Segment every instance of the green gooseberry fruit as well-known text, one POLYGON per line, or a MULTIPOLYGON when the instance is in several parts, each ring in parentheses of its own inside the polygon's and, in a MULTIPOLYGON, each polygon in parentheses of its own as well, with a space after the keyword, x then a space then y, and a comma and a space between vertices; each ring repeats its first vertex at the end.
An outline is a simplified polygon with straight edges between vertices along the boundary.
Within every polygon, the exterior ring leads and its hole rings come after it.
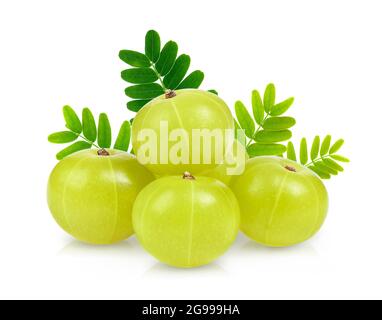
POLYGON ((328 210, 328 193, 320 178, 309 169, 293 161, 284 158, 263 156, 250 159, 246 165, 246 171, 242 176, 234 177, 231 183, 231 187, 237 198, 241 209, 241 230, 249 237, 257 242, 268 246, 279 247, 291 246, 303 242, 316 234, 323 224, 328 210))
POLYGON ((246 162, 249 158, 248 154, 245 147, 237 140, 233 140, 233 147, 227 149, 224 159, 221 163, 214 168, 203 172, 199 175, 210 177, 217 179, 221 181, 227 185, 229 185, 233 177, 241 175, 244 171, 246 162))
POLYGON ((138 196, 133 209, 133 224, 135 232, 139 241, 148 252, 162 262, 172 266, 187 268, 205 265, 215 260, 227 250, 236 238, 239 229, 240 217, 239 206, 233 193, 226 185, 215 179, 207 177, 194 178, 191 174, 185 173, 183 177, 173 176, 160 178, 147 186, 138 196))
POLYGON ((132 210, 133 204, 138 194, 144 187, 155 179, 153 175, 137 161, 135 157, 124 152, 113 150, 84 150, 69 156, 59 162, 51 173, 48 184, 48 205, 55 220, 64 230, 78 240, 93 244, 111 244, 125 239, 133 234, 132 221, 132 210))
POLYGON ((139 161, 155 174, 160 176, 173 175, 180 175, 187 171, 195 174, 212 169, 220 163, 225 152, 225 145, 229 143, 224 130, 232 130, 230 137, 234 138, 234 121, 230 110, 224 101, 213 93, 195 89, 181 89, 158 97, 146 104, 137 114, 132 125, 132 144, 139 161), (200 139, 192 139, 193 133, 198 129, 218 132, 222 134, 221 148, 222 152, 216 152, 216 139, 211 139, 210 147, 205 148, 204 142, 200 139), (171 137, 171 134, 176 133, 180 128, 187 136, 171 137), (140 154, 153 156, 147 163, 141 160, 140 154), (148 130, 153 133, 153 139, 140 136, 148 130), (181 141, 186 141, 187 153, 180 147, 181 141), (147 151, 147 145, 152 145, 155 153, 147 151), (201 141, 200 146, 193 144, 196 140, 201 141), (162 129, 165 123, 167 132, 162 129), (179 155, 184 154, 184 158, 179 155))

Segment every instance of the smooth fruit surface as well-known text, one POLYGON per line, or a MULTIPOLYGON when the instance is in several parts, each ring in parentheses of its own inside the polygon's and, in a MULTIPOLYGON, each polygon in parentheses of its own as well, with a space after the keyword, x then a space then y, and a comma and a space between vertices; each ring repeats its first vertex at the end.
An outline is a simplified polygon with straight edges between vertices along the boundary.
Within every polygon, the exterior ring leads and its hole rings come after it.
POLYGON ((233 143, 233 147, 227 149, 225 156, 223 161, 215 167, 211 169, 204 171, 199 175, 210 177, 217 179, 221 181, 227 185, 229 185, 232 179, 236 176, 241 175, 245 170, 245 166, 246 162, 249 158, 248 154, 245 147, 241 143, 234 139, 233 143))
POLYGON ((206 177, 198 177, 194 180, 180 177, 165 177, 155 181, 146 187, 138 196, 133 208, 133 226, 139 241, 146 250, 160 261, 176 267, 194 267, 208 264, 224 253, 236 238, 238 232, 240 220, 239 206, 235 197, 230 189, 221 182, 215 179, 206 177))
MULTIPOLYGON (((160 175, 182 175, 186 170, 194 174, 211 169, 221 162, 219 155, 216 151, 214 139, 208 151, 208 157, 203 157, 203 143, 198 147, 193 148, 192 133, 193 129, 203 129, 214 130, 219 129, 224 135, 224 130, 234 130, 234 121, 231 113, 225 102, 216 95, 211 93, 195 89, 185 89, 175 91, 176 96, 171 98, 167 98, 163 95, 151 101, 143 108, 139 111, 134 120, 132 127, 132 141, 135 153, 139 157, 140 150, 146 143, 146 141, 139 141, 139 133, 146 129, 152 130, 157 138, 156 157, 157 163, 144 164, 154 173, 160 175), (187 163, 175 163, 172 159, 175 153, 174 148, 181 139, 170 138, 170 133, 182 128, 187 134, 187 144, 189 148, 189 152, 186 156, 187 163), (160 139, 161 123, 168 123, 168 135, 162 140, 160 139), (199 163, 194 159, 200 159, 199 163), (195 157, 191 157, 194 153, 195 157), (207 158, 210 157, 211 161, 207 158)), ((224 139, 222 144, 223 146, 223 155, 226 140, 224 139)))
POLYGON ((127 153, 108 149, 109 156, 99 156, 96 150, 84 150, 76 153, 59 162, 51 174, 48 183, 48 204, 53 217, 64 230, 79 240, 94 244, 109 244, 123 240, 133 234, 132 221, 132 210, 133 204, 140 190, 154 179, 153 175, 145 168, 139 164, 135 158, 127 153))
POLYGON ((241 210, 241 230, 252 239, 264 245, 279 247, 288 246, 300 243, 312 237, 321 227, 326 217, 328 208, 328 195, 325 187, 320 178, 309 169, 302 166, 293 161, 276 157, 257 157, 247 161, 245 173, 241 176, 235 177, 232 181, 231 186, 239 202, 241 210))

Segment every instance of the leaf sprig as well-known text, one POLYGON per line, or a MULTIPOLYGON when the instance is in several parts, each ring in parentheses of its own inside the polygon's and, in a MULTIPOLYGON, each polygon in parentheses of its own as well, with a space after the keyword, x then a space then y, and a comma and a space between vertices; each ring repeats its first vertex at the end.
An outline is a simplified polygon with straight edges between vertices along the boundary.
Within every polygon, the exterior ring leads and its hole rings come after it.
POLYGON ((252 107, 253 119, 243 103, 240 101, 235 102, 235 111, 237 119, 236 126, 244 131, 247 138, 246 147, 248 153, 250 157, 265 155, 273 155, 280 156, 286 152, 286 147, 281 142, 289 140, 292 136, 292 133, 289 129, 297 123, 293 117, 282 116, 291 106, 294 102, 294 98, 290 98, 282 102, 276 104, 276 90, 274 84, 269 84, 266 88, 263 98, 257 90, 252 91, 252 107))
POLYGON ((331 135, 326 135, 321 143, 321 139, 318 135, 314 138, 309 155, 308 146, 306 138, 303 138, 300 143, 299 159, 297 159, 295 145, 290 141, 288 142, 287 151, 287 155, 288 159, 299 162, 313 171, 323 179, 330 179, 332 175, 336 175, 340 172, 344 171, 344 168, 337 162, 349 162, 349 159, 337 153, 340 150, 344 143, 344 139, 339 139, 333 145, 331 135))
POLYGON ((186 77, 191 61, 190 56, 184 54, 178 55, 178 47, 177 43, 173 41, 168 41, 161 49, 161 40, 159 34, 154 29, 147 32, 145 39, 145 52, 141 53, 137 51, 127 50, 121 50, 119 53, 119 58, 126 63, 133 67, 122 71, 121 74, 122 79, 134 85, 125 88, 125 94, 134 100, 127 102, 127 107, 130 111, 137 112, 146 104, 153 99, 169 90, 192 88, 199 88, 204 79, 204 72, 197 70, 192 72, 186 77))
MULTIPOLYGON (((48 136, 48 141, 52 143, 61 144, 75 142, 56 154, 56 158, 60 160, 73 153, 82 150, 94 147, 99 149, 110 148, 112 143, 112 133, 110 123, 107 115, 104 113, 99 114, 98 129, 93 114, 89 108, 84 108, 82 111, 82 122, 74 110, 69 106, 67 105, 63 107, 63 114, 67 130, 53 133, 48 136)), ((120 130, 114 145, 114 149, 124 151, 128 150, 130 143, 131 127, 129 121, 124 121, 121 126, 120 130)))

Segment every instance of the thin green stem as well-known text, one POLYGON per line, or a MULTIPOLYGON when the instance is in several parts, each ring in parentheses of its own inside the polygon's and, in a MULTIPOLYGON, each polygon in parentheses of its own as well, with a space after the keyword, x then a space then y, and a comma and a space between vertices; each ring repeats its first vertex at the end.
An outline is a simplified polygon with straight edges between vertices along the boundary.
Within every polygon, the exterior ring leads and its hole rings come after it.
POLYGON ((246 148, 252 143, 250 142, 254 142, 255 140, 256 135, 262 128, 263 130, 263 125, 265 121, 269 118, 270 115, 267 113, 266 115, 260 124, 259 124, 257 129, 254 134, 252 138, 249 138, 249 140, 247 144, 246 143, 246 148))
POLYGON ((86 142, 90 144, 96 148, 99 149, 101 149, 96 143, 91 141, 82 135, 71 130, 69 130, 78 136, 79 137, 86 141, 86 142))
POLYGON ((158 78, 160 83, 160 84, 165 92, 168 90, 164 84, 164 83, 160 74, 157 70, 154 63, 151 63, 151 67, 158 78))
POLYGON ((308 167, 315 164, 317 162, 325 159, 330 157, 330 154, 326 154, 328 155, 320 156, 320 157, 313 160, 309 163, 303 166, 308 167))

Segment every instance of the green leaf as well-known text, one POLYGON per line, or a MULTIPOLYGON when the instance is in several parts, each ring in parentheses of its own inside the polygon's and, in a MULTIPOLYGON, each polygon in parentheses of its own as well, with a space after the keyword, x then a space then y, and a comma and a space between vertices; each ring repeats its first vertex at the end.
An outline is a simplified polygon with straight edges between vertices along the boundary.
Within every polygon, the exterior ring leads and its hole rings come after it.
POLYGON ((320 146, 320 137, 318 136, 316 136, 312 144, 311 151, 311 160, 313 161, 318 157, 320 146))
POLYGON ((130 122, 128 121, 124 121, 121 127, 115 143, 114 145, 114 149, 118 150, 125 151, 127 152, 129 147, 130 141, 131 129, 130 122))
POLYGON ((297 161, 297 159, 294 145, 293 144, 291 141, 289 141, 287 147, 287 158, 294 161, 297 161))
POLYGON ((279 142, 288 140, 292 137, 292 133, 290 130, 274 131, 273 131, 262 130, 257 132, 255 136, 255 140, 256 142, 267 143, 279 142))
POLYGON ((344 140, 342 139, 340 139, 336 141, 330 149, 329 152, 329 154, 333 154, 340 150, 340 149, 344 143, 344 140))
POLYGON ((145 106, 151 100, 132 100, 127 103, 127 107, 130 111, 137 112, 145 106))
POLYGON ((156 66, 157 71, 163 76, 164 76, 170 71, 174 64, 178 51, 178 47, 177 43, 173 41, 170 41, 165 44, 160 54, 159 60, 157 61, 155 66, 156 66))
POLYGON ((264 108, 267 113, 270 113, 275 103, 276 93, 274 83, 273 85, 272 83, 267 85, 264 95, 264 108))
POLYGON ((273 107, 270 113, 273 116, 278 116, 283 114, 290 108, 294 101, 294 99, 293 97, 284 101, 273 106, 273 107))
POLYGON ((320 178, 325 179, 330 179, 330 174, 327 173, 322 171, 318 168, 313 165, 312 165, 308 167, 310 169, 317 174, 320 178))
POLYGON ((337 171, 342 172, 344 171, 344 168, 335 161, 329 158, 325 158, 324 160, 323 158, 323 162, 328 166, 332 168, 337 171))
POLYGON ((133 69, 122 70, 121 75, 122 79, 130 83, 139 84, 143 84, 155 82, 158 78, 157 74, 150 68, 131 68, 133 69))
POLYGON ((156 97, 164 93, 163 89, 159 84, 155 83, 150 83, 152 84, 143 84, 131 86, 125 89, 125 94, 131 98, 136 99, 151 99, 156 97))
POLYGON ((306 138, 304 138, 301 140, 300 147, 300 163, 304 165, 307 164, 308 160, 308 153, 307 142, 306 138))
POLYGON ((90 149, 92 145, 90 143, 83 141, 78 141, 73 144, 62 150, 56 155, 57 160, 61 160, 67 156, 76 152, 79 151, 86 149, 90 149))
POLYGON ((204 79, 204 74, 202 71, 198 70, 191 72, 181 83, 180 83, 176 89, 195 88, 196 90, 200 86, 204 79))
POLYGON ((82 132, 82 126, 81 122, 79 118, 75 112, 70 106, 67 105, 63 107, 63 113, 66 124, 66 127, 72 131, 79 134, 82 132))
POLYGON ((165 87, 169 89, 173 89, 177 88, 187 73, 188 70, 190 65, 191 60, 189 56, 184 54, 181 54, 176 60, 170 72, 165 76, 163 80, 165 87))
POLYGON ((290 117, 272 117, 265 120, 263 126, 264 129, 273 131, 282 130, 288 129, 292 127, 296 124, 296 120, 294 118, 290 117))
POLYGON ((97 130, 96 125, 93 114, 92 113, 89 108, 84 108, 82 112, 83 134, 87 139, 92 142, 95 142, 97 137, 97 130))
POLYGON ((145 53, 148 58, 153 62, 155 63, 158 59, 160 54, 160 37, 158 33, 154 30, 149 30, 151 31, 148 31, 145 37, 145 53))
POLYGON ((339 155, 330 155, 331 158, 338 161, 348 163, 346 162, 350 162, 351 161, 347 158, 343 156, 339 155))
POLYGON ((265 155, 271 155, 278 156, 286 152, 286 148, 284 145, 278 144, 261 144, 255 143, 250 145, 247 149, 248 153, 251 158, 253 157, 265 155))
POLYGON ((211 90, 207 90, 207 91, 216 95, 218 95, 218 92, 214 89, 209 89, 211 90))
POLYGON ((331 175, 336 175, 338 174, 337 170, 334 169, 329 166, 328 166, 322 161, 317 161, 319 162, 315 162, 314 164, 317 168, 323 172, 325 172, 331 175))
POLYGON ((264 108, 262 100, 260 94, 257 90, 253 90, 255 91, 252 91, 252 104, 253 114, 256 122, 260 125, 261 125, 264 118, 264 108))
POLYGON ((119 58, 126 63, 134 67, 150 67, 151 64, 149 58, 145 55, 136 51, 128 50, 121 50, 119 53, 119 58))
POLYGON ((61 131, 63 132, 59 132, 53 133, 48 136, 48 140, 49 142, 59 144, 71 142, 77 139, 78 137, 79 136, 75 133, 71 131, 61 131))
POLYGON ((329 135, 327 135, 324 139, 321 145, 320 155, 323 156, 327 154, 329 150, 331 143, 331 136, 329 135))
POLYGON ((239 123, 241 127, 245 132, 246 136, 252 139, 254 135, 255 131, 255 126, 254 122, 245 106, 244 105, 241 101, 237 101, 235 104, 235 112, 239 123))
POLYGON ((98 130, 98 144, 100 148, 109 148, 111 145, 111 129, 109 120, 106 114, 105 113, 101 113, 99 117, 98 130))

